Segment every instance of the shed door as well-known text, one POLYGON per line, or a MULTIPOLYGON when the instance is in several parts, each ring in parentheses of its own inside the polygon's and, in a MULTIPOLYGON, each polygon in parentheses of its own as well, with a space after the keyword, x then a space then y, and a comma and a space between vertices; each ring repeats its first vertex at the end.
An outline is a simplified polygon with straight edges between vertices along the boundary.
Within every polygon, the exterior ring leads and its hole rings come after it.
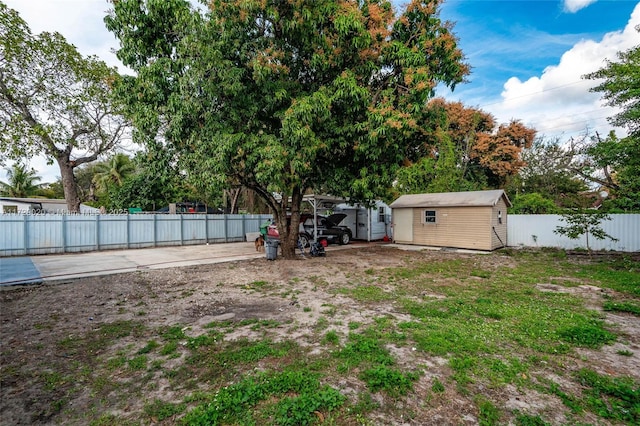
POLYGON ((413 209, 407 208, 403 209, 393 209, 393 237, 395 241, 402 242, 413 242, 413 209))

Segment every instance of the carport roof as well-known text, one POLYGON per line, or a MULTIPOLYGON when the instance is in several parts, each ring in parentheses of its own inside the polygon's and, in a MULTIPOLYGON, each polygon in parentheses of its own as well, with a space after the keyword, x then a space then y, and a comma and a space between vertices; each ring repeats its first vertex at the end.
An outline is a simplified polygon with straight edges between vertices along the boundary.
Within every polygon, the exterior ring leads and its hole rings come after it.
POLYGON ((475 191, 459 192, 439 193, 417 194, 402 195, 389 206, 393 208, 435 207, 438 207, 491 206, 495 206, 502 197, 509 208, 512 204, 503 190, 487 190, 485 191, 475 191))

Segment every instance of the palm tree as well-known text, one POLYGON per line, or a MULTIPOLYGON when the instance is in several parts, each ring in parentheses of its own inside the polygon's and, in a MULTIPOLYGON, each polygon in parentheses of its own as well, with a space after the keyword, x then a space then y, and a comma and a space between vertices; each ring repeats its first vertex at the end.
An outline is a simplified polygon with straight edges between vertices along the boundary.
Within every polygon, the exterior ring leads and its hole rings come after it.
POLYGON ((35 195, 39 189, 39 185, 35 183, 41 180, 34 169, 28 169, 24 164, 16 163, 10 168, 6 168, 7 174, 8 182, 4 182, 0 181, 0 194, 4 196, 21 198, 28 197, 35 195))
POLYGON ((93 181, 99 191, 107 191, 110 186, 121 186, 125 179, 132 174, 135 170, 134 164, 128 156, 121 153, 116 154, 107 161, 95 164, 93 181))

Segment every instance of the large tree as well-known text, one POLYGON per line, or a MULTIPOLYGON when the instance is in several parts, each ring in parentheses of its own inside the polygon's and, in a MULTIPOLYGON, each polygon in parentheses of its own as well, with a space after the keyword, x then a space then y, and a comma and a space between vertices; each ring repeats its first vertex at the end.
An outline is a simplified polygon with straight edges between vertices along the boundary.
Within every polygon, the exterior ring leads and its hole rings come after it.
POLYGON ((628 136, 620 139, 612 132, 605 138, 596 135, 586 152, 595 166, 611 173, 597 176, 612 190, 615 201, 615 206, 627 210, 640 210, 640 89, 640 44, 626 51, 618 53, 618 61, 608 61, 602 69, 584 76, 588 79, 598 80, 601 82, 591 90, 595 92, 601 92, 608 105, 620 108, 620 112, 610 118, 611 124, 621 127, 626 127, 628 131, 628 136))
POLYGON ((535 137, 535 130, 527 127, 515 120, 507 124, 498 124, 495 118, 490 114, 477 108, 464 106, 461 102, 448 102, 440 98, 429 101, 429 114, 426 118, 433 124, 425 124, 425 133, 422 146, 407 159, 406 167, 399 172, 396 188, 402 193, 413 192, 429 192, 452 191, 494 188, 504 188, 525 164, 521 156, 523 149, 530 147, 535 137))
POLYGON ((303 195, 309 190, 328 192, 358 200, 373 199, 388 187, 404 159, 418 147, 424 134, 426 104, 438 82, 453 87, 469 72, 449 25, 438 18, 440 0, 410 1, 400 15, 395 15, 390 0, 284 0, 210 1, 207 13, 194 12, 184 0, 119 0, 105 22, 121 42, 118 57, 138 74, 125 80, 122 91, 141 138, 160 140, 178 151, 191 177, 214 186, 241 185, 253 190, 269 205, 281 230, 284 256, 293 256, 303 195))
POLYGON ((58 33, 44 33, 33 35, 25 21, 20 18, 17 12, 0 3, 0 154, 15 159, 22 159, 37 155, 43 155, 59 166, 66 201, 70 212, 78 212, 80 204, 74 171, 77 166, 94 161, 102 154, 112 150, 119 142, 126 128, 123 119, 117 115, 109 95, 113 83, 118 77, 116 71, 94 57, 84 57, 58 33))
POLYGON ((548 140, 538 137, 531 146, 522 151, 521 157, 525 164, 518 173, 518 177, 510 186, 511 191, 516 197, 531 194, 538 194, 543 198, 553 202, 556 207, 567 207, 571 208, 580 206, 581 192, 589 190, 584 178, 580 178, 572 169, 571 158, 566 155, 566 147, 562 147, 558 139, 548 140))

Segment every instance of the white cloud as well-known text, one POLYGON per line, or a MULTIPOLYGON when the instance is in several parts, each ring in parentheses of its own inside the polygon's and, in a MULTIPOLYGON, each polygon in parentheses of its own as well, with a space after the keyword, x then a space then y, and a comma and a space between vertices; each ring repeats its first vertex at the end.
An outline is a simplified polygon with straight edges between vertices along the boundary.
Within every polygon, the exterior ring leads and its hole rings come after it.
POLYGON ((589 40, 582 40, 563 54, 558 64, 549 66, 538 76, 534 76, 525 81, 512 77, 504 85, 501 102, 489 109, 501 123, 517 117, 526 124, 534 127, 542 134, 551 135, 566 134, 576 134, 588 130, 597 130, 604 134, 611 129, 606 119, 616 113, 614 109, 603 105, 602 94, 589 92, 590 88, 596 85, 596 81, 582 79, 583 75, 598 70, 606 64, 606 60, 617 60, 616 54, 640 44, 640 34, 635 28, 640 22, 640 3, 635 9, 624 30, 608 33, 599 41, 589 40))
POLYGON ((587 7, 592 4, 598 0, 564 0, 564 11, 571 13, 575 13, 580 10, 587 7))
POLYGON ((84 55, 96 55, 111 66, 116 66, 123 72, 124 67, 110 50, 118 45, 115 37, 105 27, 103 19, 112 5, 106 0, 3 0, 7 6, 18 11, 22 19, 26 21, 31 30, 35 34, 42 32, 59 32, 84 55))

